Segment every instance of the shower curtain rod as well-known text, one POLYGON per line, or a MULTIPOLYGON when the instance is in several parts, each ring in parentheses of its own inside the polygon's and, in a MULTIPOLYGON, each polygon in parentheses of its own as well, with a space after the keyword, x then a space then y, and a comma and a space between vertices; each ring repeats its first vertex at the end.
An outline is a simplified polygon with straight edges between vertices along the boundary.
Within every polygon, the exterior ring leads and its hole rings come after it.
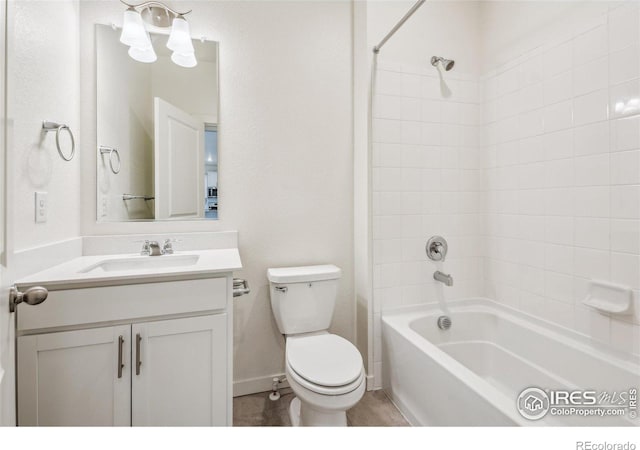
POLYGON ((425 2, 427 0, 418 0, 404 16, 400 20, 391 30, 380 42, 378 45, 373 48, 373 51, 376 55, 384 45, 402 26, 425 2))

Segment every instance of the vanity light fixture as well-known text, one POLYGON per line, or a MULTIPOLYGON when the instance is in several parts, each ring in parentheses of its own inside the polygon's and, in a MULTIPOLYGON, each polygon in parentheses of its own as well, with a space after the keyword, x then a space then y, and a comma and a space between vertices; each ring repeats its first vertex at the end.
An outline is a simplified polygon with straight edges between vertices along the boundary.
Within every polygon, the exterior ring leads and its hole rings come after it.
POLYGON ((134 7, 131 6, 124 12, 122 32, 119 41, 128 46, 136 48, 146 48, 152 46, 149 36, 145 28, 141 15, 134 7))
POLYGON ((195 57, 195 53, 191 37, 189 25, 182 15, 179 15, 173 19, 171 33, 166 45, 173 53, 171 59, 175 64, 185 67, 193 67, 197 65, 197 61, 195 57))
POLYGON ((151 63, 156 61, 157 57, 148 32, 145 26, 147 24, 155 28, 165 29, 172 28, 167 43, 167 47, 173 51, 171 58, 174 63, 180 66, 189 68, 197 66, 197 61, 191 38, 189 25, 184 16, 192 11, 178 12, 158 1, 149 1, 136 5, 129 4, 122 0, 121 1, 127 8, 124 13, 122 30, 120 41, 130 47, 128 53, 134 60, 145 63, 151 63))

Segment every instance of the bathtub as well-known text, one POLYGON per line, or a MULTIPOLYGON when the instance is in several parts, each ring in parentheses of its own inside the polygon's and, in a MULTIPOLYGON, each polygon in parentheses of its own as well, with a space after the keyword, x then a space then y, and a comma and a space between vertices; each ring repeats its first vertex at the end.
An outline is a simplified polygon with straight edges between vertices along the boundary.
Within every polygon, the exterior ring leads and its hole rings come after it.
POLYGON ((519 394, 526 388, 537 387, 546 391, 573 391, 586 389, 613 394, 640 388, 640 364, 637 359, 590 342, 583 336, 486 299, 469 299, 447 303, 447 313, 453 325, 447 330, 438 329, 437 318, 446 313, 436 304, 420 306, 384 314, 382 318, 382 368, 383 388, 402 412, 413 425, 454 426, 509 426, 532 425, 588 426, 599 425, 614 426, 639 425, 638 418, 631 418, 628 410, 621 416, 547 415, 537 421, 525 419, 516 408, 519 394))

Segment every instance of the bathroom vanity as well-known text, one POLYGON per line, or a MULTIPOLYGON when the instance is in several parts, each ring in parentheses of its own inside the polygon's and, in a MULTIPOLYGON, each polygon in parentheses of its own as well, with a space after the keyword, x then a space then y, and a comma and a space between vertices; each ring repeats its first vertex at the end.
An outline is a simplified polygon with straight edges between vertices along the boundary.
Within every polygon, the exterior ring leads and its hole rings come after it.
POLYGON ((17 372, 18 424, 24 426, 44 425, 191 426, 232 425, 232 319, 233 271, 242 268, 237 248, 212 250, 180 252, 172 255, 152 256, 125 255, 83 256, 18 281, 15 286, 22 292, 33 286, 45 286, 49 292, 47 300, 35 306, 20 304, 17 309, 17 372))

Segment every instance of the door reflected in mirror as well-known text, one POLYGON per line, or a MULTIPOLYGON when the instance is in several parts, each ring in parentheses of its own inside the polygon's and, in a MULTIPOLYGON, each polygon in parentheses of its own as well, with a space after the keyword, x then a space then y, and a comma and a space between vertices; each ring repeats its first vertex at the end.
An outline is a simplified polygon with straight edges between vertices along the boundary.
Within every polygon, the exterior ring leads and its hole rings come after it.
POLYGON ((103 25, 96 25, 97 121, 97 221, 129 221, 218 219, 218 129, 218 43, 210 41, 193 40, 197 65, 191 68, 180 67, 171 60, 171 51, 166 47, 167 35, 151 34, 151 40, 158 59, 152 63, 137 62, 128 55, 128 47, 119 42, 120 30, 103 25))

